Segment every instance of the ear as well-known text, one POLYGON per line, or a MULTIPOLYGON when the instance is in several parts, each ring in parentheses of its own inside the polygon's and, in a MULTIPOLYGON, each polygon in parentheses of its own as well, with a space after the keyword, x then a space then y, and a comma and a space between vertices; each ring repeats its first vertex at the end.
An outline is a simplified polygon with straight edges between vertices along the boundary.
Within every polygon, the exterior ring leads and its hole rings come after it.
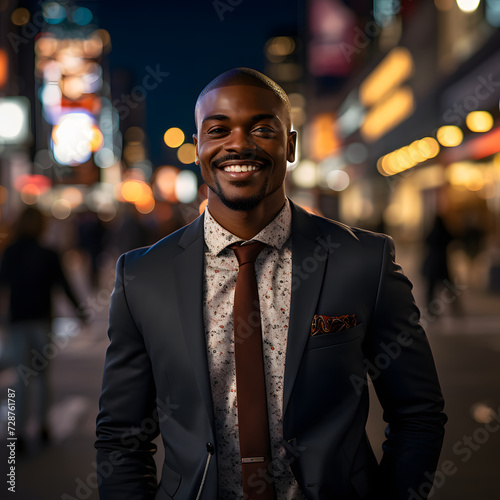
POLYGON ((192 139, 193 137, 193 141, 195 148, 195 164, 198 165, 200 164, 198 149, 198 143, 197 134, 193 134, 192 139))
POLYGON ((288 136, 287 145, 287 161, 291 163, 295 162, 295 154, 296 148, 297 132, 295 131, 291 131, 288 136))

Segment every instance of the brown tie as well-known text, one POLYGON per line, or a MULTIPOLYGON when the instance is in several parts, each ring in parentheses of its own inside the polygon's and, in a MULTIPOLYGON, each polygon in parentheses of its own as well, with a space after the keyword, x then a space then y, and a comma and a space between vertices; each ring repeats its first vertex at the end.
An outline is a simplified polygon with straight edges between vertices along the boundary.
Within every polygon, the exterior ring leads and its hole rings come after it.
POLYGON ((239 272, 236 284, 234 302, 234 332, 239 436, 242 470, 244 499, 272 500, 276 499, 274 482, 267 482, 265 478, 271 479, 271 450, 267 409, 261 328, 257 281, 255 274, 254 263, 259 253, 266 245, 260 241, 243 246, 235 245, 231 246, 235 253, 239 264, 239 272))

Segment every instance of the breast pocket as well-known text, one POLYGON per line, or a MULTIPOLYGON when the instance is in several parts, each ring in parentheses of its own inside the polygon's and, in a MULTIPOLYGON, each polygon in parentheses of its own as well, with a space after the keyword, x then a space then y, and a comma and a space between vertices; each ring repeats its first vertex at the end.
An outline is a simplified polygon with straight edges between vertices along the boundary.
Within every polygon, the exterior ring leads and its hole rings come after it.
POLYGON ((326 333, 310 337, 307 342, 305 349, 307 350, 322 349, 339 345, 353 341, 362 337, 364 330, 364 326, 362 322, 354 327, 340 332, 330 333, 326 333))

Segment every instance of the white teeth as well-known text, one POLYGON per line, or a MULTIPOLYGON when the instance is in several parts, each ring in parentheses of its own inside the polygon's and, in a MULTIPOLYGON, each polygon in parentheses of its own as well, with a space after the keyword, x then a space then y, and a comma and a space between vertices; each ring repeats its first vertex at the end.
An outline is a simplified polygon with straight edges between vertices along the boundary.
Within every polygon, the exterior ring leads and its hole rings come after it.
POLYGON ((242 172, 253 171, 257 170, 257 167, 253 165, 229 165, 224 167, 224 171, 229 172, 242 172))

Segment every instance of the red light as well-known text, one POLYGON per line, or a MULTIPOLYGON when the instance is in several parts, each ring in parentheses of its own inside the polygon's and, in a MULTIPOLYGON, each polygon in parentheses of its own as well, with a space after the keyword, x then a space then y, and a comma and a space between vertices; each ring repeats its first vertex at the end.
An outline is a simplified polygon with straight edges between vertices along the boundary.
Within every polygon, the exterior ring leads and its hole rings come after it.
POLYGON ((27 191, 31 191, 35 186, 38 190, 40 195, 45 192, 51 187, 51 183, 50 179, 43 175, 30 175, 24 174, 17 177, 14 181, 14 187, 17 191, 21 192, 28 186, 30 186, 27 191))

